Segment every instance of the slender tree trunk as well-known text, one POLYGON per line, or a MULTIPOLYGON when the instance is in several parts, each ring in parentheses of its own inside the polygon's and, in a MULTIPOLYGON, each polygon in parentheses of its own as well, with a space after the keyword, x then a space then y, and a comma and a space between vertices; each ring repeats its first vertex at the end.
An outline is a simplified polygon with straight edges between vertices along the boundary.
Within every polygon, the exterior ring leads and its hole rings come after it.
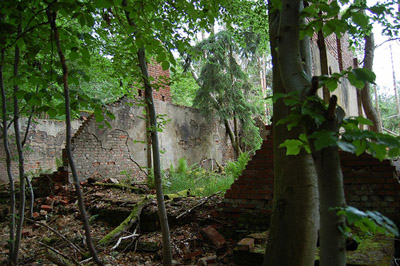
MULTIPOLYGON (((340 162, 339 151, 337 146, 331 147, 327 147, 317 151, 314 146, 313 140, 310 140, 310 145, 312 152, 314 162, 318 176, 319 197, 320 207, 320 229, 319 233, 320 253, 320 261, 319 265, 324 266, 328 266, 332 265, 339 266, 346 266, 346 250, 345 239, 339 229, 339 226, 343 226, 345 222, 345 216, 337 216, 335 211, 330 209, 337 207, 345 207, 346 204, 344 195, 343 184, 343 177, 340 162)), ((329 109, 331 113, 325 115, 326 121, 318 130, 327 130, 338 134, 341 123, 345 115, 344 111, 339 106, 336 110, 337 96, 332 96, 329 109)))
MULTIPOLYGON (((370 126, 370 130, 381 133, 382 131, 382 124, 372 103, 370 85, 368 82, 364 87, 361 92, 361 96, 363 108, 367 118, 371 120, 374 126, 370 126)), ((374 37, 372 31, 369 36, 365 36, 365 40, 364 63, 363 67, 372 71, 374 55, 374 37)))
MULTIPOLYGON (((25 184, 24 163, 24 159, 21 141, 19 125, 19 106, 17 97, 17 93, 19 89, 18 85, 15 85, 14 88, 13 99, 14 111, 14 122, 13 120, 15 135, 15 139, 17 148, 19 173, 20 187, 19 205, 17 225, 16 226, 16 231, 14 251, 13 260, 14 265, 18 265, 18 261, 22 232, 24 220, 25 206, 25 184)), ((17 79, 18 77, 18 69, 20 57, 20 52, 17 44, 15 48, 14 73, 14 78, 17 79)), ((21 31, 21 26, 19 23, 18 28, 18 35, 21 31)))
POLYGON ((68 70, 65 57, 62 51, 60 42, 58 29, 56 25, 56 18, 57 14, 51 10, 51 5, 47 10, 47 14, 50 25, 53 32, 54 40, 56 44, 57 50, 62 68, 63 77, 63 81, 65 104, 66 126, 66 150, 69 163, 74 181, 74 185, 78 201, 78 204, 85 232, 86 239, 86 243, 91 254, 96 264, 102 266, 103 262, 99 259, 93 243, 92 237, 90 232, 90 228, 87 215, 84 204, 83 194, 81 188, 74 161, 71 148, 71 124, 70 101, 68 81, 68 70))
MULTIPOLYGON (((318 33, 318 38, 317 42, 319 49, 320 60, 321 66, 321 75, 323 75, 328 76, 329 74, 328 62, 326 45, 325 43, 325 39, 322 31, 321 29, 318 33)), ((327 103, 329 103, 330 97, 330 93, 327 87, 324 84, 323 89, 323 100, 327 103)))
MULTIPOLYGON (((33 188, 28 176, 25 176, 26 182, 28 186, 30 195, 30 199, 29 218, 33 220, 34 199, 35 199, 33 188)), ((32 119, 34 112, 34 106, 32 106, 30 115, 29 116, 25 132, 24 138, 21 144, 23 148, 25 144, 26 143, 29 132, 32 119)), ((37 86, 36 90, 36 94, 38 91, 38 87, 40 86, 37 86)))
POLYGON ((238 122, 235 111, 234 114, 234 132, 235 136, 236 152, 236 159, 239 158, 240 153, 241 151, 240 147, 239 130, 238 122))
POLYGON ((157 128, 156 113, 153 99, 152 88, 149 81, 149 78, 145 56, 145 49, 141 48, 138 52, 138 58, 139 64, 141 71, 145 89, 145 96, 146 102, 148 106, 149 112, 152 142, 153 159, 154 171, 154 178, 156 191, 158 211, 159 215, 161 228, 162 232, 163 248, 163 265, 168 266, 172 265, 172 259, 170 239, 170 234, 169 230, 167 213, 166 211, 162 187, 161 172, 161 167, 159 147, 157 128))
MULTIPOLYGON (((382 123, 381 114, 379 103, 379 97, 377 91, 377 87, 375 84, 374 88, 375 102, 375 103, 378 119, 379 123, 380 121, 381 126, 383 127, 382 123)), ((383 131, 383 129, 382 127, 382 131, 383 131)))
POLYGON ((235 136, 233 131, 232 130, 228 120, 226 119, 224 119, 224 124, 227 131, 228 135, 230 139, 236 156, 240 153, 239 147, 237 142, 235 140, 235 136))
MULTIPOLYGON (((285 125, 276 126, 277 122, 288 115, 290 109, 280 100, 273 104, 274 112, 273 120, 274 140, 274 201, 269 233, 264 261, 264 266, 273 266, 277 265, 284 266, 294 265, 299 266, 309 266, 314 264, 318 225, 319 224, 317 183, 315 170, 311 156, 304 151, 295 156, 286 156, 286 150, 278 146, 287 139, 297 139, 303 131, 300 126, 289 131, 285 125)), ((273 93, 287 93, 294 90, 293 84, 300 90, 305 86, 309 86, 309 82, 302 80, 298 80, 302 70, 299 46, 298 28, 300 23, 299 13, 300 1, 283 1, 281 14, 275 11, 269 14, 270 36, 271 49, 273 64, 273 93), (284 84, 284 80, 288 81, 288 77, 293 77, 292 84, 284 84), (292 28, 293 20, 297 25, 292 28), (298 69, 294 71, 290 67, 298 69)))
MULTIPOLYGON (((146 106, 146 134, 147 158, 147 165, 148 171, 153 168, 152 159, 152 153, 151 151, 152 147, 151 132, 147 129, 150 128, 150 124, 149 109, 147 105, 146 106)), ((149 174, 149 172, 147 173, 149 174)))
POLYGON ((16 212, 15 201, 15 194, 14 181, 11 168, 11 153, 8 142, 7 114, 7 108, 6 103, 7 99, 4 85, 3 72, 4 61, 5 53, 4 47, 1 51, 0 72, 0 84, 2 100, 2 114, 3 118, 2 122, 3 136, 3 142, 6 155, 6 162, 7 172, 9 180, 10 194, 10 221, 9 228, 10 226, 9 241, 9 253, 8 264, 12 266, 14 250, 15 242, 15 216, 16 212))
MULTIPOLYGON (((396 81, 396 78, 395 73, 393 60, 392 47, 390 43, 389 44, 391 59, 392 70, 393 82, 393 86, 395 95, 396 105, 397 114, 400 114, 400 103, 398 93, 396 81)), ((400 9, 400 3, 399 5, 399 11, 400 9)))

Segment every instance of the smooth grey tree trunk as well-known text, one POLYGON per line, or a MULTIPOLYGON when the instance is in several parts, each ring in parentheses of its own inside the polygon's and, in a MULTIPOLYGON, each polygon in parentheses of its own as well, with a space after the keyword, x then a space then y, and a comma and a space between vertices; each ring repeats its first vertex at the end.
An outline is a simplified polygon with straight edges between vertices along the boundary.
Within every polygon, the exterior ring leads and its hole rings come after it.
MULTIPOLYGON (((314 264, 318 227, 319 223, 317 182, 315 169, 311 155, 303 151, 295 156, 286 156, 286 150, 278 146, 287 139, 299 139, 299 134, 304 133, 301 126, 288 131, 285 125, 276 125, 279 120, 287 116, 289 112, 288 107, 284 105, 283 101, 279 100, 274 105, 273 127, 274 133, 274 202, 264 262, 264 266, 273 266, 277 265, 284 266, 294 265, 299 266, 309 266, 314 264)), ((300 54, 298 29, 300 22, 299 13, 300 1, 283 1, 281 14, 276 11, 269 14, 270 36, 271 49, 273 64, 273 93, 286 93, 297 90, 301 92, 303 88, 309 86, 310 82, 301 75, 303 69, 300 54)))
MULTIPOLYGON (((320 245, 320 261, 319 265, 324 266, 328 266, 332 265, 339 266, 346 266, 346 249, 345 238, 338 228, 344 226, 345 220, 345 216, 336 216, 336 210, 331 209, 338 207, 345 207, 346 204, 344 195, 343 184, 343 177, 340 163, 339 150, 337 146, 326 147, 318 151, 315 149, 313 140, 310 140, 310 149, 311 147, 314 162, 318 176, 319 199, 320 219, 319 241, 320 245)), ((330 101, 330 106, 327 113, 324 114, 326 121, 316 130, 327 130, 339 134, 340 125, 345 115, 343 108, 337 107, 337 97, 333 95, 330 101)))
MULTIPOLYGON (((380 133, 384 130, 382 128, 382 124, 374 107, 372 102, 370 84, 367 82, 361 92, 361 96, 363 108, 366 115, 369 120, 371 120, 374 125, 370 126, 370 130, 380 133)), ((372 71, 373 66, 374 52, 374 36, 372 31, 369 36, 365 36, 364 63, 363 67, 372 71)))

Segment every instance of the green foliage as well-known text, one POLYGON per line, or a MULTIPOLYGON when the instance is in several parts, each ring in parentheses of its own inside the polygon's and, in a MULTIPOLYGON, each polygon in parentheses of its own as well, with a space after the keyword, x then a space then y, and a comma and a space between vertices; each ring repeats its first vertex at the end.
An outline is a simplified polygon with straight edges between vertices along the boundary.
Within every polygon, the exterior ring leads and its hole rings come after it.
MULTIPOLYGON (((360 129, 359 124, 370 125, 373 123, 364 117, 351 117, 344 119, 340 127, 340 134, 334 132, 323 130, 316 130, 307 136, 301 135, 299 139, 289 139, 279 145, 282 149, 284 146, 287 150, 286 155, 297 155, 303 147, 307 152, 311 152, 307 141, 312 140, 317 151, 329 146, 336 146, 345 151, 353 153, 357 155, 367 152, 379 160, 400 156, 400 138, 385 134, 360 129)), ((283 100, 286 105, 291 107, 291 111, 288 116, 278 121, 277 125, 286 124, 289 131, 296 126, 303 125, 307 130, 319 128, 325 121, 325 115, 327 111, 327 105, 319 98, 314 96, 306 97, 303 101, 300 97, 299 93, 292 93, 290 94, 276 94, 273 98, 274 101, 283 100)), ((357 81, 364 83, 369 81, 370 78, 375 78, 367 71, 361 71, 356 77, 357 81)))
MULTIPOLYGON (((191 195, 200 196, 209 196, 219 191, 224 192, 228 189, 235 180, 235 176, 233 175, 238 173, 237 168, 235 173, 223 174, 208 171, 196 165, 188 166, 186 158, 181 158, 176 168, 170 166, 169 176, 164 179, 164 191, 166 194, 170 194, 185 190, 190 190, 191 195)), ((235 166, 238 168, 242 165, 246 157, 244 154, 241 158, 242 162, 235 166)))
POLYGON ((261 139, 253 121, 252 116, 257 114, 257 110, 253 104, 248 101, 249 99, 248 95, 252 94, 252 88, 245 74, 235 57, 239 52, 239 48, 232 35, 229 31, 221 31, 198 44, 196 47, 200 54, 204 54, 207 56, 203 58, 204 62, 198 82, 200 87, 194 100, 194 107, 198 108, 205 114, 215 119, 215 115, 226 121, 236 118, 240 122, 245 132, 243 135, 243 143, 249 145, 250 149, 255 150, 260 146, 261 139))
POLYGON ((235 179, 237 179, 245 169, 247 164, 250 159, 250 156, 248 152, 244 152, 240 154, 237 160, 238 161, 229 161, 225 167, 225 171, 227 175, 231 176, 235 179))
MULTIPOLYGON (((352 225, 361 230, 363 233, 371 235, 371 234, 382 233, 384 234, 398 237, 399 233, 398 229, 393 221, 384 216, 380 213, 376 211, 362 211, 354 207, 351 206, 341 207, 331 209, 337 212, 337 216, 344 215, 346 218, 347 225, 339 228, 345 237, 355 237, 351 235, 352 229, 348 226, 352 225)), ((358 237, 355 239, 359 241, 358 237)))
POLYGON ((194 79, 191 73, 188 72, 184 72, 182 67, 179 65, 175 68, 175 72, 171 72, 171 90, 172 100, 174 104, 186 106, 191 107, 193 104, 196 93, 199 88, 199 86, 194 79))

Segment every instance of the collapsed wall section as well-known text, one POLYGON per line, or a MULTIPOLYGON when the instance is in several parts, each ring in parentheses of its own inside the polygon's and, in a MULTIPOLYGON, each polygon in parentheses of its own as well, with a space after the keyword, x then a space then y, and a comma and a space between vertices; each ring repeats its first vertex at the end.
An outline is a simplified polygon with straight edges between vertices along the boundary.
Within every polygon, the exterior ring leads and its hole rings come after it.
MULTIPOLYGON (((251 160, 242 174, 226 192, 223 200, 218 209, 221 214, 227 217, 232 217, 239 228, 255 230, 264 230, 268 228, 273 204, 273 154, 272 137, 269 137, 251 160)), ((367 154, 359 156, 349 153, 341 151, 340 156, 344 182, 344 189, 347 204, 358 208, 362 210, 376 210, 393 220, 400 225, 400 184, 396 170, 389 160, 380 161, 367 154)))

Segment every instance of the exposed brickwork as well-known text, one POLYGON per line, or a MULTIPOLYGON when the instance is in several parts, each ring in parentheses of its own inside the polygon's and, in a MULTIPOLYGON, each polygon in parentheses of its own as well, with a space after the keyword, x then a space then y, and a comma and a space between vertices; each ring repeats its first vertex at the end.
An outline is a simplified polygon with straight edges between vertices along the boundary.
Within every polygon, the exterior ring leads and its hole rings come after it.
POLYGON ((148 71, 150 76, 154 78, 153 84, 155 84, 153 94, 154 99, 155 99, 168 102, 172 102, 172 101, 169 83, 169 79, 170 75, 169 70, 163 70, 160 64, 149 64, 148 67, 148 71))
MULTIPOLYGON (((387 216, 397 222, 400 223, 400 184, 396 174, 395 168, 389 160, 380 161, 367 154, 359 156, 345 152, 340 152, 341 163, 344 181, 344 187, 347 204, 365 210, 376 210, 387 216)), ((268 226, 269 218, 272 209, 273 191, 273 146, 272 136, 269 136, 264 142, 261 148, 249 162, 243 174, 232 184, 231 188, 227 190, 223 201, 218 210, 222 212, 225 216, 234 218, 240 228, 247 226, 253 229, 258 228, 264 229, 268 226)))
MULTIPOLYGON (((26 143, 24 147, 24 160, 25 172, 29 175, 39 174, 43 172, 49 172, 57 170, 56 158, 61 160, 62 149, 65 144, 65 123, 61 121, 42 119, 38 119, 33 124, 32 122, 26 143)), ((18 165, 17 152, 13 130, 13 126, 12 125, 9 134, 9 143, 12 154, 12 171, 14 178, 18 178, 18 165)), ((0 182, 8 182, 8 177, 6 169, 6 158, 4 146, 0 144, 0 182)), ((20 122, 22 135, 22 137, 26 129, 27 119, 22 117, 20 122)), ((72 130, 73 134, 78 127, 80 122, 74 121, 72 130)))
MULTIPOLYGON (((248 226, 254 228, 261 228, 269 222, 269 217, 272 210, 273 186, 273 144, 272 135, 269 135, 263 142, 261 149, 257 151, 250 161, 240 177, 234 182, 230 188, 226 191, 223 202, 219 206, 219 210, 223 211, 226 217, 230 217, 238 222, 240 227, 248 226)), ((267 130, 271 132, 271 126, 267 126, 267 130)))
POLYGON ((78 176, 85 179, 94 175, 98 177, 110 177, 122 179, 129 173, 130 176, 135 176, 137 180, 142 181, 144 177, 144 173, 132 159, 130 155, 129 147, 127 142, 132 141, 129 137, 127 132, 117 129, 110 131, 103 142, 98 139, 96 135, 89 133, 84 128, 77 137, 73 138, 72 142, 74 158, 77 158, 76 165, 78 176), (106 147, 104 147, 104 143, 108 143, 106 147))

